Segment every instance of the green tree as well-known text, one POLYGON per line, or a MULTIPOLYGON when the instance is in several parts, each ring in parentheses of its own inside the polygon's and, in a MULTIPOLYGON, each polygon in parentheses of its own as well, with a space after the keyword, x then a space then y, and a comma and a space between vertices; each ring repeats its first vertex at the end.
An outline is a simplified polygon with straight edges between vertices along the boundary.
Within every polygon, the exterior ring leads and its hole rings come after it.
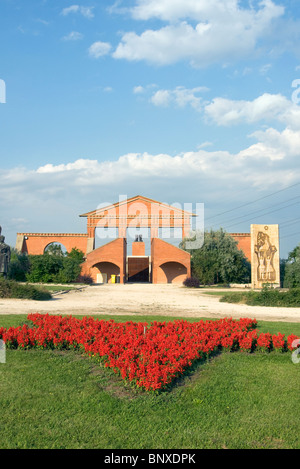
POLYGON ((186 250, 191 253, 191 259, 192 275, 198 278, 201 284, 237 283, 248 283, 250 280, 250 264, 242 251, 237 248, 237 243, 230 234, 227 233, 222 229, 215 231, 211 230, 204 233, 204 242, 201 248, 189 250, 185 248, 187 241, 192 241, 196 238, 184 239, 180 245, 181 248, 186 250))
POLYGON ((46 250, 43 255, 33 255, 29 256, 29 260, 30 266, 29 271, 26 276, 26 280, 30 282, 53 283, 69 283, 76 282, 81 273, 81 265, 84 260, 84 256, 83 252, 75 248, 74 248, 69 252, 63 253, 59 245, 59 249, 53 248, 55 249, 46 250))
POLYGON ((69 252, 67 252, 66 256, 73 259, 80 264, 83 263, 84 259, 84 253, 80 250, 76 248, 71 248, 73 249, 69 252))
POLYGON ((283 286, 284 286, 284 282, 286 267, 288 260, 286 259, 280 259, 280 285, 283 286))
POLYGON ((63 257, 46 253, 42 255, 30 255, 29 258, 30 266, 30 270, 26 277, 27 281, 32 282, 50 283, 57 282, 57 276, 60 271, 63 267, 63 257))
POLYGON ((77 248, 73 248, 70 252, 67 252, 63 260, 63 266, 62 270, 58 273, 58 281, 61 283, 71 283, 76 281, 80 275, 81 271, 81 265, 84 260, 84 253, 77 248))
POLYGON ((22 281, 26 281, 26 275, 29 271, 30 265, 28 255, 25 253, 18 253, 13 247, 11 250, 11 258, 9 266, 8 275, 8 279, 24 282, 22 281))
POLYGON ((292 250, 289 254, 288 259, 285 265, 284 286, 285 287, 290 288, 299 287, 300 285, 300 244, 292 250))
POLYGON ((65 254, 64 253, 62 247, 62 245, 57 243, 52 243, 48 245, 45 250, 45 254, 47 254, 55 256, 64 257, 65 254))

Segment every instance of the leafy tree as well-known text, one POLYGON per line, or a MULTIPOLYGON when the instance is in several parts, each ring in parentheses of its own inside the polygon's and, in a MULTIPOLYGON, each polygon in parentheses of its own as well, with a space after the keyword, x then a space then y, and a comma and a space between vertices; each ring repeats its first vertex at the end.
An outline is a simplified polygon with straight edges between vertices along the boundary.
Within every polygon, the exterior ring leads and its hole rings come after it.
POLYGON ((290 288, 300 287, 300 243, 297 247, 292 250, 289 254, 288 259, 285 265, 284 286, 290 288))
POLYGON ((22 281, 20 282, 26 281, 26 275, 29 271, 30 265, 28 257, 26 253, 18 253, 14 248, 12 249, 11 250, 11 258, 8 271, 8 279, 12 279, 18 281, 22 281))
POLYGON ((84 259, 84 253, 80 250, 76 248, 72 248, 72 250, 66 254, 67 258, 71 258, 73 259, 80 264, 83 263, 84 259))
POLYGON ((215 231, 211 230, 204 233, 204 242, 201 248, 189 250, 185 248, 187 241, 192 241, 196 238, 185 239, 180 243, 180 247, 191 253, 191 259, 192 275, 198 278, 201 284, 238 283, 248 283, 250 280, 250 264, 242 251, 237 248, 237 243, 232 236, 227 233, 222 229, 215 231))
POLYGON ((60 271, 63 267, 63 259, 60 255, 56 256, 48 253, 44 253, 43 255, 29 255, 30 266, 30 270, 26 277, 27 281, 36 283, 34 282, 48 283, 57 282, 57 276, 60 271))
POLYGON ((284 281, 285 275, 286 267, 288 260, 286 259, 280 259, 280 285, 282 286, 284 285, 284 281))
POLYGON ((56 277, 56 281, 59 283, 71 283, 76 281, 80 275, 81 271, 81 267, 77 260, 71 257, 65 257, 63 260, 63 267, 59 272, 56 277))
POLYGON ((74 247, 70 252, 63 253, 60 246, 56 245, 50 245, 55 247, 54 248, 46 251, 43 255, 29 255, 30 269, 26 276, 27 281, 31 282, 52 283, 69 283, 76 282, 81 272, 81 265, 84 260, 84 256, 83 252, 74 247), (57 246, 60 249, 56 249, 57 246))

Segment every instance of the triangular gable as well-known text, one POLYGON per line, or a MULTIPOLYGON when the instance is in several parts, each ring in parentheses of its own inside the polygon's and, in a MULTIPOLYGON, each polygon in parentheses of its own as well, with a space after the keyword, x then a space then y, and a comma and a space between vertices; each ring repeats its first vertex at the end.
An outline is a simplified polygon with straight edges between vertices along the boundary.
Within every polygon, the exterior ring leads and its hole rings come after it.
POLYGON ((91 218, 100 217, 100 218, 104 216, 104 214, 111 210, 118 211, 119 208, 125 205, 129 206, 135 203, 140 203, 152 206, 157 205, 163 209, 169 210, 175 212, 182 217, 186 216, 190 217, 191 216, 195 217, 197 215, 191 212, 186 211, 168 204, 157 201, 143 196, 138 195, 131 198, 123 200, 105 207, 102 207, 87 213, 80 215, 80 217, 86 217, 91 218))

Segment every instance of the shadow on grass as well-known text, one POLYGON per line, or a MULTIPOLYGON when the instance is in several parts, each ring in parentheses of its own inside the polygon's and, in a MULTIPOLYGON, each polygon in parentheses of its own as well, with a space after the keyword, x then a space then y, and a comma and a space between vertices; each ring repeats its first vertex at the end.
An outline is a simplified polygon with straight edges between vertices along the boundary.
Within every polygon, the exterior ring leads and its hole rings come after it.
POLYGON ((134 383, 122 378, 119 373, 108 367, 94 358, 88 356, 77 351, 67 350, 55 350, 51 351, 56 355, 59 355, 65 357, 70 361, 84 360, 90 364, 90 374, 96 378, 98 389, 103 391, 118 399, 132 400, 140 397, 149 395, 150 396, 164 394, 169 394, 175 392, 188 384, 190 384, 199 379, 202 368, 203 365, 209 363, 222 354, 222 351, 218 350, 212 353, 209 357, 204 356, 194 361, 192 365, 186 369, 183 373, 174 378, 169 384, 162 389, 154 391, 147 391, 141 388, 137 387, 134 383))

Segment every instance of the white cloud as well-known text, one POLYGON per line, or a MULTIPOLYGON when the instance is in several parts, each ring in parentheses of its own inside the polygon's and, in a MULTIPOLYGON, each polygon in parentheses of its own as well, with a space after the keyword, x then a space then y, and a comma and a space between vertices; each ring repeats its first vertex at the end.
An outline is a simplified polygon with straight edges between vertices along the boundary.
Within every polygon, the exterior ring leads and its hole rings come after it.
POLYGON ((204 92, 209 91, 205 86, 201 86, 194 88, 189 89, 182 86, 178 86, 173 90, 159 90, 155 92, 152 96, 150 100, 155 106, 169 106, 170 104, 174 104, 179 107, 183 108, 189 105, 196 110, 200 111, 202 104, 202 97, 197 95, 204 92))
POLYGON ((80 13, 85 17, 89 19, 91 19, 95 16, 94 15, 93 11, 92 11, 94 7, 82 7, 81 5, 80 9, 80 13))
POLYGON ((139 86, 135 86, 133 89, 133 93, 136 94, 140 94, 144 93, 145 89, 143 86, 137 85, 139 86))
POLYGON ((64 8, 61 13, 64 16, 75 13, 79 13, 86 18, 91 19, 94 17, 93 8, 95 7, 86 7, 78 5, 72 5, 72 6, 64 8))
POLYGON ((174 104, 182 109, 188 105, 197 110, 201 110, 202 100, 201 96, 197 96, 197 94, 205 92, 208 90, 206 87, 197 87, 190 89, 188 89, 182 86, 178 86, 173 90, 158 90, 151 96, 150 100, 154 105, 166 107, 172 104, 174 104))
POLYGON ((260 142, 241 152, 244 155, 253 151, 257 152, 259 157, 263 155, 271 160, 278 159, 284 159, 287 157, 292 164, 292 160, 297 161, 300 155, 300 130, 294 130, 287 128, 281 132, 273 128, 269 128, 264 131, 256 131, 250 136, 257 139, 260 142), (258 153, 256 150, 258 144, 264 147, 263 151, 260 147, 258 153))
MULTIPOLYGON (((181 19, 192 19, 198 21, 206 21, 213 17, 218 18, 225 18, 225 16, 230 16, 234 14, 238 14, 246 16, 247 10, 243 10, 239 8, 237 0, 210 0, 209 2, 206 0, 185 0, 184 2, 181 0, 137 0, 135 5, 131 10, 132 17, 138 20, 148 20, 153 18, 157 18, 164 21, 170 21, 175 22, 181 19)), ((264 4, 268 2, 261 2, 264 4)))
POLYGON ((163 107, 167 107, 170 105, 171 99, 171 92, 167 90, 158 90, 158 91, 154 93, 154 94, 151 98, 151 102, 156 106, 163 107))
POLYGON ((206 116, 219 125, 227 126, 244 123, 252 123, 260 121, 269 121, 276 120, 294 128, 300 128, 300 107, 285 97, 280 94, 273 94, 265 93, 252 101, 240 100, 231 100, 219 97, 213 99, 211 103, 205 106, 205 112, 206 116))
POLYGON ((21 218, 28 220, 27 230, 41 232, 50 230, 58 232, 84 230, 86 226, 74 228, 78 214, 96 208, 97 204, 105 200, 116 201, 119 194, 135 195, 140 193, 153 198, 171 203, 181 198, 188 202, 203 202, 211 207, 225 207, 237 205, 236 194, 243 193, 247 201, 257 198, 257 191, 273 191, 295 183, 300 180, 299 158, 300 154, 300 130, 285 129, 281 132, 272 128, 262 131, 258 131, 250 135, 256 142, 236 153, 225 151, 216 151, 205 149, 210 143, 206 142, 195 151, 188 151, 174 155, 167 154, 131 153, 121 156, 116 160, 79 159, 72 162, 55 165, 50 163, 33 170, 24 168, 0 169, 1 186, 0 191, 0 207, 3 219, 10 228, 5 229, 5 234, 14 244, 16 231, 23 229, 21 221, 18 228, 12 219, 21 218))
POLYGON ((73 31, 67 35, 63 37, 63 40, 68 41, 77 41, 83 39, 83 37, 84 37, 82 33, 75 31, 73 31))
POLYGON ((162 65, 174 63, 181 60, 189 60, 194 66, 203 67, 218 61, 230 61, 253 54, 259 41, 267 34, 272 25, 273 21, 283 15, 284 8, 275 4, 270 0, 261 1, 258 8, 241 8, 237 0, 184 0, 138 0, 136 6, 131 9, 132 17, 138 20, 148 20, 156 17, 168 23, 170 23, 157 30, 147 29, 139 35, 132 31, 124 34, 113 56, 118 59, 126 59, 130 61, 146 60, 151 63, 162 65))
POLYGON ((72 6, 64 8, 61 13, 64 16, 66 16, 71 13, 75 13, 79 12, 80 8, 79 5, 72 5, 72 6))
MULTIPOLYGON (((180 181, 189 187, 193 187, 193 180, 201 189, 210 193, 212 181, 214 187, 224 188, 224 184, 243 184, 246 178, 250 185, 256 181, 257 172, 262 170, 268 182, 268 170, 272 172, 273 181, 269 180, 270 186, 275 183, 283 184, 285 171, 295 167, 294 178, 299 179, 300 171, 297 167, 298 158, 300 153, 300 130, 285 129, 281 132, 270 128, 264 131, 257 131, 251 135, 257 142, 235 154, 227 151, 210 151, 200 148, 196 151, 187 151, 174 156, 167 154, 131 153, 121 156, 115 161, 102 161, 86 159, 79 159, 73 162, 56 165, 46 164, 33 171, 22 168, 1 171, 2 186, 0 190, 0 200, 9 196, 8 188, 17 192, 24 191, 24 186, 32 184, 35 189, 37 198, 39 190, 45 193, 55 193, 60 190, 67 191, 77 188, 93 192, 95 187, 107 187, 118 184, 123 185, 135 185, 135 180, 143 184, 155 186, 159 180, 165 181, 180 181)), ((208 146, 208 141, 201 147, 208 146)))
POLYGON ((54 173, 78 170, 81 171, 96 169, 98 165, 98 164, 97 160, 81 159, 79 159, 75 161, 76 162, 66 164, 62 164, 54 166, 53 164, 48 164, 38 168, 36 172, 41 174, 44 173, 54 173))
POLYGON ((94 58, 98 58, 106 55, 109 54, 109 53, 111 49, 111 44, 110 44, 106 42, 96 41, 98 42, 94 42, 89 48, 89 55, 94 58))

